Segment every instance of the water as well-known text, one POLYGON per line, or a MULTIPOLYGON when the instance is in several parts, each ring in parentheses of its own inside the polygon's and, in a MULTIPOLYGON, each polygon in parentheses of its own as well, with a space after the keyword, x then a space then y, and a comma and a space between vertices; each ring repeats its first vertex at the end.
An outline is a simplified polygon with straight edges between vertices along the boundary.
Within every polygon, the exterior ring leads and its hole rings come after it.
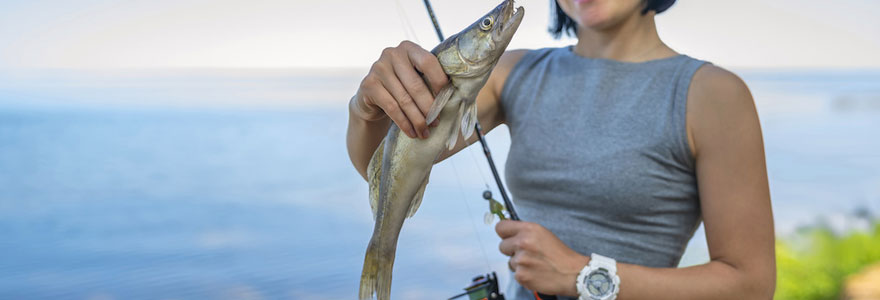
MULTIPOLYGON (((351 166, 345 151, 346 102, 361 73, 311 74, 280 72, 88 73, 0 74, 0 239, 0 299, 350 299, 356 296, 363 255, 373 224, 367 198, 367 186, 351 166)), ((756 97, 763 126, 777 229, 781 235, 821 218, 835 227, 846 228, 849 213, 861 206, 880 211, 880 72, 839 71, 835 72, 742 72, 756 97)), ((481 218, 487 208, 479 196, 486 185, 492 183, 481 152, 470 148, 436 166, 421 209, 404 227, 395 264, 394 299, 433 299, 456 294, 476 275, 495 270, 506 285, 506 260, 497 250, 498 239, 481 218)), ((504 126, 487 135, 495 157, 502 168, 509 142, 504 126)), ((682 264, 697 264, 708 259, 702 230, 692 241, 682 264)))

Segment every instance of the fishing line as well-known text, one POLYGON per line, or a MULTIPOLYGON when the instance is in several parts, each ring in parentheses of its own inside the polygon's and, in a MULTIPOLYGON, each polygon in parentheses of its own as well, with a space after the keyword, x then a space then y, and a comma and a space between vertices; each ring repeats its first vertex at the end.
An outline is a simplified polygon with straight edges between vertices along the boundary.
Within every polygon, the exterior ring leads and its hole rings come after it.
POLYGON ((468 199, 464 193, 463 186, 459 177, 459 173, 453 159, 450 159, 450 162, 456 175, 455 177, 459 188, 460 197, 465 204, 468 216, 473 229, 475 235, 485 260, 486 264, 488 270, 491 270, 491 264, 489 258, 488 253, 485 248, 480 237, 479 231, 477 226, 472 215, 471 209, 468 203, 468 199))
POLYGON ((414 41, 418 44, 421 44, 412 25, 409 19, 405 10, 404 10, 400 0, 394 0, 402 27, 404 27, 404 34, 406 38, 414 41))
POLYGON ((485 186, 486 190, 491 190, 485 175, 482 170, 478 161, 473 153, 474 149, 470 144, 468 147, 467 145, 469 155, 480 175, 480 177, 483 182, 485 186))

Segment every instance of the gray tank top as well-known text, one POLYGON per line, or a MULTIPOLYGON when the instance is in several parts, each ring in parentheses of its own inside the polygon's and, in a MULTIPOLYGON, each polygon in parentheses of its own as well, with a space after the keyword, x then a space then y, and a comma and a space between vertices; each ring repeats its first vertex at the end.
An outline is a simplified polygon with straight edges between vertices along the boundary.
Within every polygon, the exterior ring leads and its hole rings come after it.
MULTIPOLYGON (((595 253, 614 258, 619 262, 654 267, 676 267, 688 242, 701 221, 694 160, 688 145, 685 122, 687 93, 693 75, 705 62, 683 55, 639 63, 631 63, 580 57, 565 47, 533 50, 524 55, 508 76, 502 92, 501 102, 511 137, 511 144, 506 166, 505 176, 521 218, 545 226, 571 248, 584 255, 595 253)), ((509 299, 534 299, 511 278, 508 294, 509 299)))

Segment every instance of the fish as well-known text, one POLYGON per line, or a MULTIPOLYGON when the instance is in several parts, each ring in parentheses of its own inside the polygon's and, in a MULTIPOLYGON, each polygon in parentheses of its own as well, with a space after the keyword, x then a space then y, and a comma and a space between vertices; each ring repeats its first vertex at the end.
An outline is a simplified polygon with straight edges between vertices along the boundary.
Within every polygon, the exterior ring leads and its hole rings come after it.
POLYGON ((491 72, 504 52, 524 17, 524 8, 514 6, 514 0, 504 0, 501 4, 460 32, 444 40, 430 52, 438 58, 443 70, 449 77, 449 83, 438 91, 426 117, 427 124, 437 122, 426 139, 414 139, 407 136, 393 123, 372 156, 367 169, 370 203, 375 223, 372 235, 366 251, 360 284, 359 299, 364 300, 371 299, 375 295, 378 300, 390 299, 392 272, 399 234, 406 218, 412 217, 420 206, 432 167, 443 151, 453 149, 459 139, 467 139, 473 134, 477 118, 476 96, 487 81, 491 72))

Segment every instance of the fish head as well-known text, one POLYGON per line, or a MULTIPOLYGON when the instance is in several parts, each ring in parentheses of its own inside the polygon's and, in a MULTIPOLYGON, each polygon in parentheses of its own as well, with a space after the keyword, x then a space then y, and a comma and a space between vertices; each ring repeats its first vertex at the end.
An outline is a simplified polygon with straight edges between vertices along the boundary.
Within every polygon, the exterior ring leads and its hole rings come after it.
POLYGON ((515 6, 513 0, 505 0, 491 11, 459 33, 443 42, 433 51, 438 57, 447 74, 454 77, 473 77, 487 74, 494 66, 505 50, 521 22, 524 15, 524 8, 515 6))

